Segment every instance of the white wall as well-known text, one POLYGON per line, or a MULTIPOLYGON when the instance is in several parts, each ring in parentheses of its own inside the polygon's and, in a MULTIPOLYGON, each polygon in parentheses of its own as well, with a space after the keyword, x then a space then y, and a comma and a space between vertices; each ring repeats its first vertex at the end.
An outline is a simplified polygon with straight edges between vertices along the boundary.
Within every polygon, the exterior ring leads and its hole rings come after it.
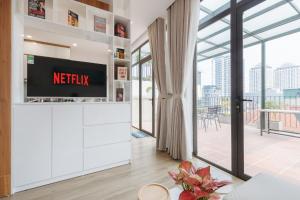
POLYGON ((149 40, 148 35, 147 29, 143 34, 139 36, 137 40, 134 41, 131 45, 131 47, 132 51, 136 50, 138 47, 148 40, 149 40))
POLYGON ((68 59, 70 58, 71 50, 70 48, 67 48, 49 45, 42 44, 34 42, 30 42, 26 41, 28 42, 24 42, 24 54, 28 54, 42 56, 53 57, 57 58, 68 59))

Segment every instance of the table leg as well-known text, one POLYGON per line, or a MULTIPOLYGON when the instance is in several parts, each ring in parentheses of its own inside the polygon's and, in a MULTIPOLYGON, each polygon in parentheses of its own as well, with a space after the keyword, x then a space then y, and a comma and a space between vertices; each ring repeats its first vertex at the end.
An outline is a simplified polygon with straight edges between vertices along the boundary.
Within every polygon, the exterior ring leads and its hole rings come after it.
POLYGON ((264 124, 263 121, 264 120, 263 117, 263 115, 264 117, 263 112, 261 112, 260 119, 260 135, 263 136, 263 127, 264 129, 263 124, 264 124))
POLYGON ((267 129, 267 133, 270 134, 270 112, 267 112, 267 121, 268 125, 267 129))

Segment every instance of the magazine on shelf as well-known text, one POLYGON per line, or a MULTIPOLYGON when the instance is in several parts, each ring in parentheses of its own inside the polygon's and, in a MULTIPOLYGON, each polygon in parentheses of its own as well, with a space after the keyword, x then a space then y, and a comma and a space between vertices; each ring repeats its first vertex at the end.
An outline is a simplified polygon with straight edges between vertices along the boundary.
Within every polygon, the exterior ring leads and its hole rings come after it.
POLYGON ((125 50, 120 48, 117 48, 116 50, 115 57, 121 59, 125 59, 125 50))
POLYGON ((46 11, 45 10, 45 0, 28 0, 28 15, 31 16, 37 17, 40 18, 45 19, 45 15, 46 11))
POLYGON ((72 26, 78 27, 79 23, 79 18, 78 14, 77 14, 74 12, 70 10, 68 12, 68 24, 72 26))
POLYGON ((106 19, 101 17, 95 16, 94 17, 94 31, 99 32, 106 33, 106 19))
POLYGON ((123 38, 127 38, 127 33, 125 25, 121 23, 116 23, 115 26, 115 36, 121 37, 123 38))
POLYGON ((123 102, 124 100, 124 89, 122 88, 116 88, 116 101, 119 102, 123 102))
POLYGON ((128 71, 127 67, 122 66, 118 66, 117 69, 117 79, 120 80, 127 80, 128 75, 128 71))

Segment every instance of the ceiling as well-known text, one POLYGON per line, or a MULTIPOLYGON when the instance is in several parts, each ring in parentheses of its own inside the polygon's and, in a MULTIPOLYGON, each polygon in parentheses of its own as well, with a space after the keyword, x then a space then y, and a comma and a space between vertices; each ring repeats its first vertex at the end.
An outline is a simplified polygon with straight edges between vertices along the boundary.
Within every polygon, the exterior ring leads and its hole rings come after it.
POLYGON ((173 0, 154 0, 148 1, 150 0, 131 0, 131 20, 132 18, 131 32, 132 42, 133 42, 141 36, 147 29, 147 28, 157 17, 162 16, 166 16, 166 9, 175 1, 173 0))

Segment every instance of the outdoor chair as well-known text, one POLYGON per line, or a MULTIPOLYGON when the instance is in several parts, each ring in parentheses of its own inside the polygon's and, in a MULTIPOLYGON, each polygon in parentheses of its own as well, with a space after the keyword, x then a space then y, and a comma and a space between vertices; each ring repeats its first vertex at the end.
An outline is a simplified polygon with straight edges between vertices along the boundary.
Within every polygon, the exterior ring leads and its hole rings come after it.
POLYGON ((205 130, 205 132, 209 125, 212 125, 213 121, 215 124, 216 129, 218 132, 218 125, 221 129, 220 119, 219 118, 219 114, 221 113, 222 107, 220 106, 215 106, 213 107, 208 107, 206 112, 202 112, 198 113, 198 119, 199 119, 201 123, 201 127, 204 127, 205 130))

